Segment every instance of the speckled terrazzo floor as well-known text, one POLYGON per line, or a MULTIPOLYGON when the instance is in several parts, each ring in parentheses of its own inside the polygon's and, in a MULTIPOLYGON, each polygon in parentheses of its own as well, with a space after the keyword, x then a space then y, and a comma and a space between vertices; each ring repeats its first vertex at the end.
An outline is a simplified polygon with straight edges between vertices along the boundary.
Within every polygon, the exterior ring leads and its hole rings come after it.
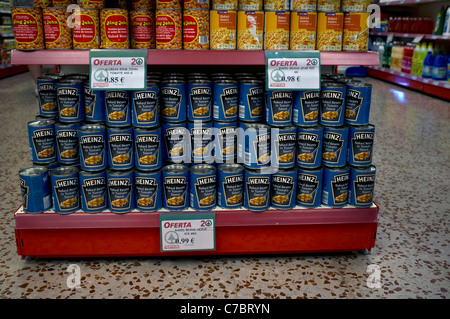
POLYGON ((435 298, 440 299, 450 297, 449 246, 450 188, 450 103, 439 100, 372 79, 373 91, 371 122, 377 126, 374 163, 377 167, 377 180, 375 199, 380 208, 376 247, 367 255, 349 253, 341 254, 218 257, 210 258, 126 258, 67 260, 22 260, 16 253, 13 212, 21 203, 17 171, 31 163, 25 123, 36 116, 37 108, 33 82, 28 74, 22 74, 0 81, 0 119, 0 168, 0 297, 5 298, 254 298, 435 298), (79 265, 81 277, 80 287, 71 290, 67 285, 68 274, 67 269, 70 264, 79 265), (380 286, 371 285, 369 276, 373 270, 368 266, 380 269, 380 286))

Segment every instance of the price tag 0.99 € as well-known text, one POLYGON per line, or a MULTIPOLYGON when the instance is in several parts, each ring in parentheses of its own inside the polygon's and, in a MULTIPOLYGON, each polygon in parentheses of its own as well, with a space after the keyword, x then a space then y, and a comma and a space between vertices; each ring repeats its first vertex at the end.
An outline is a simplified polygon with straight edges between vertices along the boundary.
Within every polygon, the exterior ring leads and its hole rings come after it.
POLYGON ((121 50, 90 50, 90 85, 91 89, 103 90, 120 89, 118 90, 139 89, 144 89, 146 86, 146 52, 142 50, 125 51, 121 50))
POLYGON ((267 86, 267 90, 316 90, 320 89, 320 53, 315 51, 310 52, 266 52, 266 64, 267 86))

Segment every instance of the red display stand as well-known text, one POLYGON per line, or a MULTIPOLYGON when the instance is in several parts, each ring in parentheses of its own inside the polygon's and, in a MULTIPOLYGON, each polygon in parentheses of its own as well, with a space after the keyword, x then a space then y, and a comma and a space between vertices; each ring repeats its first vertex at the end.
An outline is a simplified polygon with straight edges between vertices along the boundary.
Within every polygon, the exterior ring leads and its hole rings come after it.
MULTIPOLYGON (((313 209, 298 208, 291 210, 281 210, 271 209, 264 212, 252 212, 242 209, 232 210, 214 209, 216 225, 215 232, 216 247, 215 251, 162 252, 160 242, 159 215, 169 213, 163 211, 150 213, 136 212, 121 215, 108 212, 93 214, 78 212, 68 215, 60 215, 51 211, 40 214, 24 213, 20 207, 15 213, 16 226, 15 231, 18 254, 23 257, 38 258, 138 256, 225 255, 256 254, 278 254, 328 252, 370 251, 375 245, 379 207, 375 204, 368 208, 357 208, 349 206, 335 209, 323 206, 313 209)), ((195 211, 189 210, 181 214, 195 214, 195 211)))

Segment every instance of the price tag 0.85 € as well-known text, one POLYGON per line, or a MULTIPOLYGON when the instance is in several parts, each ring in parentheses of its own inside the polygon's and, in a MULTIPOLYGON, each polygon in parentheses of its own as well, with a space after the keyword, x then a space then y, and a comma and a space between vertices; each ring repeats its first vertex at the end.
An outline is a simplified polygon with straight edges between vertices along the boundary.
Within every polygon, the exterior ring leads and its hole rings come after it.
POLYGON ((318 51, 298 52, 276 52, 268 51, 266 54, 266 66, 267 90, 316 90, 320 89, 320 54, 318 51))
POLYGON ((89 55, 90 65, 90 85, 91 89, 104 90, 119 89, 117 90, 144 89, 146 86, 146 50, 134 50, 130 51, 122 50, 91 50, 89 55))

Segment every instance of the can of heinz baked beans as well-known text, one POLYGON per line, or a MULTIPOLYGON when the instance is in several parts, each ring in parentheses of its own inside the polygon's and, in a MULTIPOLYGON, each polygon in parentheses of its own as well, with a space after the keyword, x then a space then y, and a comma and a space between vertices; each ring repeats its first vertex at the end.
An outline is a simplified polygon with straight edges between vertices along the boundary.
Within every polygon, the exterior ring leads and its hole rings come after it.
POLYGON ((134 127, 155 127, 159 125, 159 85, 155 82, 151 81, 147 81, 147 88, 144 90, 137 90, 131 92, 132 115, 132 123, 134 127))
POLYGON ((288 125, 292 124, 293 105, 294 95, 293 91, 285 90, 268 90, 266 93, 266 123, 270 125, 288 125))
POLYGON ((256 211, 263 211, 267 210, 270 206, 271 196, 271 181, 272 173, 270 169, 252 169, 246 168, 244 178, 245 186, 244 207, 249 210, 256 211))
POLYGON ((350 170, 349 166, 340 167, 338 168, 328 167, 324 167, 323 177, 322 204, 332 207, 341 207, 346 205, 348 201, 349 181, 349 174, 350 170))
POLYGON ((107 169, 107 139, 105 126, 97 124, 85 124, 78 128, 78 135, 80 158, 80 166, 82 170, 91 171, 97 171, 107 169))
POLYGON ((113 169, 118 170, 125 170, 130 169, 134 167, 134 144, 133 146, 134 138, 133 129, 130 125, 129 127, 119 127, 121 128, 109 127, 107 129, 108 151, 108 166, 113 169))
POLYGON ((255 79, 241 79, 239 82, 239 120, 250 122, 259 122, 263 120, 264 116, 264 107, 265 103, 264 94, 264 89, 263 82, 259 80, 255 79))
POLYGON ((212 120, 212 84, 210 80, 205 78, 189 78, 187 85, 187 100, 188 120, 193 121, 197 120, 208 121, 212 120))
POLYGON ((104 211, 108 208, 108 198, 107 185, 106 172, 105 170, 93 172, 86 171, 80 170, 79 173, 80 195, 81 201, 81 210, 87 213, 95 213, 99 212, 104 211))
POLYGON ((57 98, 59 120, 62 122, 79 122, 85 119, 85 114, 83 96, 83 81, 75 79, 64 79, 56 82, 57 98))
POLYGON ((370 124, 366 125, 356 126, 349 126, 348 158, 348 164, 355 166, 367 166, 372 164, 373 151, 373 147, 375 134, 375 126, 370 124))
POLYGON ((160 98, 161 106, 161 116, 163 121, 168 122, 182 122, 187 120, 186 105, 186 82, 181 79, 166 79, 161 82, 161 100, 160 98))
POLYGON ((50 163, 56 160, 56 148, 55 129, 55 125, 53 120, 47 119, 49 120, 37 120, 28 122, 28 131, 29 143, 31 151, 32 162, 41 164, 50 163))
POLYGON ((55 76, 45 75, 37 78, 37 86, 38 98, 39 114, 46 117, 57 118, 59 115, 58 110, 57 99, 56 82, 63 78, 59 76, 55 76))
POLYGON ((131 115, 130 96, 130 91, 118 90, 106 90, 105 93, 106 122, 107 126, 121 127, 128 126, 132 125, 131 115))
POLYGON ((209 163, 213 162, 214 140, 213 121, 194 121, 192 122, 188 122, 187 126, 190 136, 190 145, 189 150, 191 154, 191 161, 195 163, 209 163))
POLYGON ((293 168, 288 169, 280 169, 275 172, 271 177, 271 206, 275 208, 282 209, 293 209, 296 204, 297 175, 297 169, 293 168))
POLYGON ((368 83, 359 82, 355 81, 349 81, 347 85, 346 93, 345 106, 345 123, 352 125, 364 125, 369 124, 370 115, 370 111, 372 91, 372 85, 368 83))
POLYGON ((244 167, 239 164, 230 163, 226 163, 218 166, 217 171, 218 184, 217 185, 217 203, 219 207, 226 208, 238 208, 243 205, 244 197, 244 167))
POLYGON ((177 123, 170 123, 162 122, 162 130, 163 146, 162 150, 163 154, 163 160, 175 163, 186 163, 190 159, 189 148, 190 140, 189 131, 187 128, 187 122, 177 123))
POLYGON ((190 169, 190 175, 189 179, 190 183, 190 207, 195 210, 208 210, 212 209, 216 206, 217 198, 217 182, 216 169, 214 166, 207 164, 195 164, 190 169))
POLYGON ((54 211, 59 214, 70 214, 80 209, 79 192, 79 176, 77 168, 73 166, 66 166, 64 167, 59 167, 54 169, 50 172, 53 203, 54 211))
POLYGON ((296 162, 299 167, 312 168, 317 168, 321 166, 322 160, 323 136, 323 127, 319 125, 304 127, 298 125, 297 134, 297 158, 296 162))
POLYGON ((148 212, 156 211, 162 208, 162 173, 160 168, 156 170, 148 171, 135 170, 135 193, 136 207, 139 211, 148 212))
POLYGON ((290 126, 278 127, 271 126, 271 156, 272 166, 286 169, 288 168, 292 168, 295 166, 297 150, 297 126, 291 125, 290 126))
POLYGON ((47 168, 43 167, 30 167, 19 170, 19 176, 20 186, 23 203, 22 208, 26 213, 40 213, 51 208, 51 203, 50 180, 47 168))
POLYGON ((127 213, 135 209, 134 182, 134 169, 124 170, 118 170, 108 169, 106 172, 107 179, 108 197, 109 210, 114 213, 118 213, 122 214, 127 213))
POLYGON ((334 127, 330 127, 324 126, 323 131, 322 163, 327 166, 332 167, 344 167, 347 163, 348 141, 348 134, 349 130, 348 126, 334 127))
POLYGON ((238 83, 236 80, 222 80, 218 79, 213 82, 213 119, 216 121, 236 121, 238 118, 239 94, 238 83))
POLYGON ((162 158, 162 139, 161 128, 160 126, 152 128, 134 128, 134 143, 135 165, 136 168, 144 171, 160 169, 162 166, 163 159, 162 158))
POLYGON ((365 167, 357 167, 351 166, 350 169, 349 194, 349 205, 360 207, 368 207, 372 206, 373 202, 373 196, 375 184, 376 168, 372 165, 365 167))
POLYGON ((78 129, 81 125, 81 123, 56 123, 55 128, 57 156, 57 161, 62 164, 67 164, 71 165, 79 163, 79 148, 78 133, 78 129))
POLYGON ((89 81, 85 81, 83 87, 84 88, 83 95, 83 99, 85 114, 85 120, 88 122, 105 122, 106 118, 105 117, 105 91, 101 90, 94 90, 90 89, 89 81))
POLYGON ((345 114, 346 92, 346 85, 342 83, 334 82, 322 83, 321 94, 321 109, 319 123, 323 125, 330 126, 341 126, 344 124, 345 114))
POLYGON ((165 166, 162 170, 163 201, 163 207, 168 210, 181 210, 185 209, 189 207, 189 169, 186 165, 180 164, 172 164, 165 166))
POLYGON ((313 126, 319 123, 320 104, 321 98, 321 94, 320 89, 316 91, 294 91, 293 116, 293 123, 298 125, 305 126, 313 126))
POLYGON ((269 166, 271 159, 271 129, 269 125, 258 123, 246 123, 240 122, 240 125, 238 139, 238 160, 243 164, 245 168, 251 168, 256 169, 262 167, 269 166))
POLYGON ((214 121, 214 141, 215 145, 214 150, 214 158, 216 163, 232 163, 236 162, 238 147, 238 121, 226 122, 214 121))
POLYGON ((321 166, 317 168, 298 168, 297 185, 297 193, 296 197, 297 205, 304 207, 311 207, 309 208, 317 207, 321 205, 322 199, 323 167, 321 166))

